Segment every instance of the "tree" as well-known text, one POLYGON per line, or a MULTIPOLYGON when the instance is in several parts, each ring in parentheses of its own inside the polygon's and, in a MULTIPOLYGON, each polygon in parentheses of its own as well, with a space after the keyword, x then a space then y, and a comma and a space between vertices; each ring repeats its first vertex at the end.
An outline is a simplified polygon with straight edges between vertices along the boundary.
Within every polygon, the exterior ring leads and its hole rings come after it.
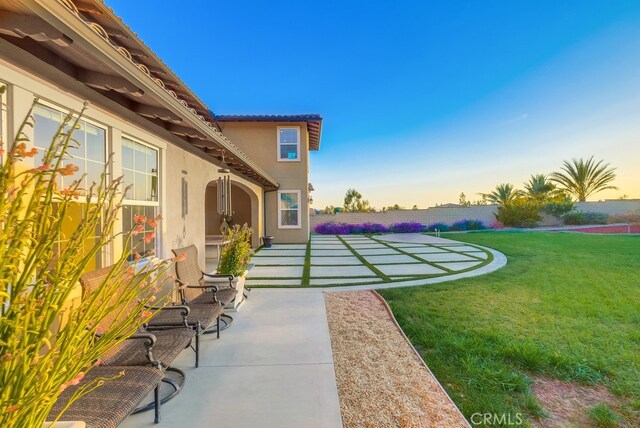
POLYGON ((525 183, 524 187, 527 195, 532 200, 541 204, 546 202, 553 194, 556 189, 555 185, 543 174, 538 174, 536 175, 532 175, 528 183, 525 183))
POLYGON ((415 204, 412 208, 412 210, 418 210, 418 206, 416 205, 415 204))
POLYGON ((581 159, 573 159, 572 162, 564 161, 561 171, 552 173, 549 179, 558 185, 572 195, 579 201, 583 202, 591 195, 605 190, 618 188, 610 184, 616 179, 615 168, 610 167, 608 163, 604 163, 602 160, 595 162, 593 156, 587 160, 581 159))
POLYGON ((395 205, 388 206, 384 208, 383 207, 383 211, 389 211, 400 210, 405 209, 398 204, 393 204, 395 205))
POLYGON ((508 183, 503 183, 496 186, 495 190, 490 193, 486 194, 482 193, 481 194, 487 201, 503 206, 513 202, 522 195, 522 191, 516 189, 512 184, 508 183))
POLYGON ((361 194, 357 190, 353 189, 348 189, 345 196, 344 201, 344 212, 367 212, 373 210, 368 201, 363 199, 361 194))
POLYGON ((466 196, 464 192, 462 192, 459 196, 459 200, 458 204, 463 207, 469 207, 471 206, 471 202, 469 201, 467 201, 466 196))

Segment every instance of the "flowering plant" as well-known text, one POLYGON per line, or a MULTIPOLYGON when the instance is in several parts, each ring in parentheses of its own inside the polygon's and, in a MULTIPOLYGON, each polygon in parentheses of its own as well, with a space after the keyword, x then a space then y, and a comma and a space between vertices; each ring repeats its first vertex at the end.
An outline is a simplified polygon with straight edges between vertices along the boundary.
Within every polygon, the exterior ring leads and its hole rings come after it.
POLYGON ((221 253, 217 271, 221 274, 226 274, 236 276, 242 275, 247 268, 250 260, 252 251, 250 241, 251 243, 252 228, 245 224, 243 226, 235 225, 227 230, 225 234, 225 241, 229 242, 224 246, 221 253))
MULTIPOLYGON (((155 290, 151 276, 168 267, 168 262, 138 269, 127 262, 128 253, 116 258, 114 267, 95 292, 71 304, 70 297, 76 292, 79 278, 118 235, 113 232, 122 203, 121 178, 110 177, 108 163, 98 183, 82 189, 83 177, 76 178, 67 188, 61 188, 62 176, 73 176, 79 168, 69 162, 68 149, 76 145, 72 133, 85 109, 79 114, 69 114, 63 120, 50 145, 43 153, 41 165, 27 166, 38 153, 38 149, 28 147, 27 127, 34 127, 35 120, 30 113, 21 126, 12 144, 5 150, 0 141, 0 149, 4 157, 0 170, 0 294, 0 426, 39 427, 48 419, 57 419, 56 415, 49 415, 52 406, 62 391, 69 386, 77 384, 106 351, 130 335, 152 315, 146 305, 155 299, 155 290), (99 326, 108 316, 113 320, 108 331, 99 331, 99 326), (71 212, 80 222, 68 233, 71 212), (130 304, 136 308, 127 314, 121 309, 130 304)), ((79 389, 70 402, 98 387, 107 379, 100 379, 79 389)))

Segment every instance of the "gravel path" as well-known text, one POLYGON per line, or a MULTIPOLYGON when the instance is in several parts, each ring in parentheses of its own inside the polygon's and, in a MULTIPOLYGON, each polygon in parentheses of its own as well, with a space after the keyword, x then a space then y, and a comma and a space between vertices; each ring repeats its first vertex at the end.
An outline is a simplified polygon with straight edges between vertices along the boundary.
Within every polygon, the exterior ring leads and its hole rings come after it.
POLYGON ((325 299, 343 423, 345 428, 360 427, 469 427, 468 423, 429 370, 418 356, 388 311, 388 307, 374 291, 355 291, 338 293, 326 293, 325 299))

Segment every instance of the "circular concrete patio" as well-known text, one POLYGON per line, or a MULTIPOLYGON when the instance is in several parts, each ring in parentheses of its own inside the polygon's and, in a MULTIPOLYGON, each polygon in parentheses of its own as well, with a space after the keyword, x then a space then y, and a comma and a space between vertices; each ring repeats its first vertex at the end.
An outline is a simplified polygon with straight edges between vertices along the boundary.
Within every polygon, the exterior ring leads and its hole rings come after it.
POLYGON ((503 254, 492 249, 452 240, 416 233, 382 235, 370 237, 347 235, 312 235, 308 244, 276 244, 269 248, 263 248, 252 257, 253 268, 249 273, 247 285, 255 287, 285 287, 301 289, 325 289, 331 291, 386 288, 424 285, 484 274, 494 271, 504 266, 507 260, 503 254))

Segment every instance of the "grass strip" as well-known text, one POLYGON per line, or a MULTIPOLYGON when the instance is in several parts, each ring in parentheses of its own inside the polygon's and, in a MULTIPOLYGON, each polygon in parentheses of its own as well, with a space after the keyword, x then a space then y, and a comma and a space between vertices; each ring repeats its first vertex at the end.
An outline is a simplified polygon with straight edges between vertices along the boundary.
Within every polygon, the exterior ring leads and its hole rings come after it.
POLYGON ((362 256, 354 249, 343 239, 338 235, 336 235, 337 237, 353 255, 359 259, 363 265, 367 267, 382 279, 387 282, 391 280, 388 276, 378 269, 373 265, 366 261, 363 256, 362 256))
POLYGON ((378 242, 403 254, 408 256, 420 262, 442 270, 444 270, 448 273, 457 273, 457 272, 448 268, 439 266, 431 262, 425 260, 411 253, 402 250, 402 249, 394 247, 390 245, 383 241, 382 241, 372 238, 373 239, 377 242, 378 242))
POLYGON ((305 254, 305 259, 301 284, 302 287, 308 287, 310 284, 310 273, 311 265, 310 261, 311 257, 311 240, 308 239, 305 254))

